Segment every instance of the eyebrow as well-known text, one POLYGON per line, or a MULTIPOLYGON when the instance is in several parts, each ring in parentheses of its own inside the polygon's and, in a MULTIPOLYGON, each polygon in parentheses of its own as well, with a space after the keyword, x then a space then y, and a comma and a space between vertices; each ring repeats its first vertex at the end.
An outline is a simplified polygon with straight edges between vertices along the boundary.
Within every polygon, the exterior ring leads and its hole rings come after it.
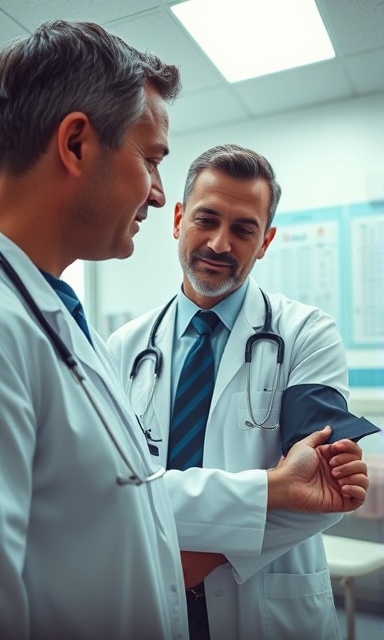
POLYGON ((167 156, 170 152, 169 148, 165 145, 160 143, 156 144, 151 145, 151 152, 157 154, 155 153, 161 154, 163 158, 167 156))
MULTIPOLYGON (((240 217, 235 220, 233 224, 249 224, 259 229, 260 227, 259 223, 256 219, 247 217, 240 217)), ((202 206, 197 209, 197 213, 203 213, 208 214, 214 216, 218 218, 221 217, 220 212, 214 209, 204 206, 202 206)))

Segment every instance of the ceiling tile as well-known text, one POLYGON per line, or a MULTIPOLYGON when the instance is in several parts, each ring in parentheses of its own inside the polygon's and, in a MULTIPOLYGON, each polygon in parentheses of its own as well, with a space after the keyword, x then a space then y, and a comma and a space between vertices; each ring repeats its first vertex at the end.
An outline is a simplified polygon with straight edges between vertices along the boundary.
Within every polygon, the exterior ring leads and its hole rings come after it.
POLYGON ((24 29, 16 22, 7 15, 3 13, 0 8, 0 42, 4 42, 11 39, 27 35, 28 31, 24 29))
POLYGON ((150 50, 168 62, 178 65, 181 69, 183 88, 181 96, 172 108, 171 129, 176 135, 272 114, 384 90, 384 0, 316 0, 339 57, 333 60, 243 82, 231 84, 227 82, 176 18, 170 8, 178 0, 0 0, 0 42, 25 34, 44 21, 57 18, 93 21, 104 25, 110 31, 120 36, 141 50, 150 50))
POLYGON ((191 39, 166 9, 162 8, 125 20, 116 21, 107 25, 108 30, 124 39, 138 49, 151 51, 167 62, 179 66, 182 74, 183 92, 187 93, 218 85, 224 82, 222 76, 208 60, 201 50, 191 39))
POLYGON ((358 92, 362 94, 384 90, 384 49, 381 50, 349 57, 345 59, 344 64, 350 75, 358 92))
POLYGON ((0 0, 0 7, 22 25, 31 30, 46 20, 60 19, 86 21, 91 21, 102 24, 108 21, 127 16, 159 6, 159 0, 113 0, 0 0))
POLYGON ((247 118, 247 113, 226 88, 216 90, 207 90, 200 94, 188 95, 177 99, 175 103, 170 109, 170 127, 171 133, 178 135, 204 128, 220 126, 224 124, 237 122, 247 118))
POLYGON ((254 115, 261 115, 283 111, 287 109, 292 109, 338 99, 352 97, 352 92, 341 66, 337 61, 332 60, 255 79, 233 85, 235 93, 243 100, 254 115))
POLYGON ((377 47, 382 47, 384 43, 384 3, 380 0, 321 0, 319 3, 320 7, 324 5, 326 22, 330 19, 331 29, 331 38, 334 34, 342 53, 346 54, 365 51, 373 49, 377 47))

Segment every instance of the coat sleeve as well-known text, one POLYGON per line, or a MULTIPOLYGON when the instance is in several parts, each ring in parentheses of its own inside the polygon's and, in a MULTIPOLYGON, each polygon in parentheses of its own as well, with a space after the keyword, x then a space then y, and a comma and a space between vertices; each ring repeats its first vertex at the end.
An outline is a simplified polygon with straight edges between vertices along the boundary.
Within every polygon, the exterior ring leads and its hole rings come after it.
POLYGON ((165 478, 175 517, 180 548, 184 550, 221 553, 226 556, 232 566, 237 583, 244 582, 262 568, 311 536, 330 527, 342 518, 342 514, 312 514, 283 510, 272 510, 267 513, 267 475, 265 470, 252 470, 235 473, 218 470, 193 468, 183 472, 174 470, 167 472, 165 478))
POLYGON ((263 470, 249 470, 233 473, 218 469, 191 468, 185 471, 169 470, 165 476, 166 483, 176 521, 180 548, 184 550, 222 553, 226 555, 232 553, 242 556, 260 553, 263 542, 267 500, 267 473, 263 470))
POLYGON ((226 556, 232 566, 236 582, 240 584, 244 582, 255 574, 268 564, 272 562, 312 536, 327 529, 341 520, 344 514, 337 513, 331 514, 312 514, 283 510, 271 510, 268 514, 265 526, 263 543, 260 553, 251 555, 246 558, 235 554, 230 554, 226 556))

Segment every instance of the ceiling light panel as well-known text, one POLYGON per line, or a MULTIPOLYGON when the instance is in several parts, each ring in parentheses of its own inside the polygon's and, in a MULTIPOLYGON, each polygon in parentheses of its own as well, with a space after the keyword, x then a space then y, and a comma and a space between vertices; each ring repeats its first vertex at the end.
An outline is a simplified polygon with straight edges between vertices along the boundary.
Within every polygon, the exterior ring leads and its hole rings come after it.
POLYGON ((265 75, 329 59, 335 56, 334 50, 314 0, 188 0, 170 7, 175 15, 212 61, 229 83, 265 75))

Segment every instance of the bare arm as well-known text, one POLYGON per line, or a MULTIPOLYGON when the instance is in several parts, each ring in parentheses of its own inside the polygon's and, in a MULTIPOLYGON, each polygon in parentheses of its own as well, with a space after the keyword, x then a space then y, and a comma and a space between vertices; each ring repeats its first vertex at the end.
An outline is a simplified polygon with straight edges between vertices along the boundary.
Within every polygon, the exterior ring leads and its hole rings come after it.
POLYGON ((210 553, 187 551, 181 551, 181 558, 184 576, 185 588, 189 589, 195 586, 204 580, 205 577, 209 574, 217 567, 228 562, 226 557, 224 555, 216 553, 210 553))

